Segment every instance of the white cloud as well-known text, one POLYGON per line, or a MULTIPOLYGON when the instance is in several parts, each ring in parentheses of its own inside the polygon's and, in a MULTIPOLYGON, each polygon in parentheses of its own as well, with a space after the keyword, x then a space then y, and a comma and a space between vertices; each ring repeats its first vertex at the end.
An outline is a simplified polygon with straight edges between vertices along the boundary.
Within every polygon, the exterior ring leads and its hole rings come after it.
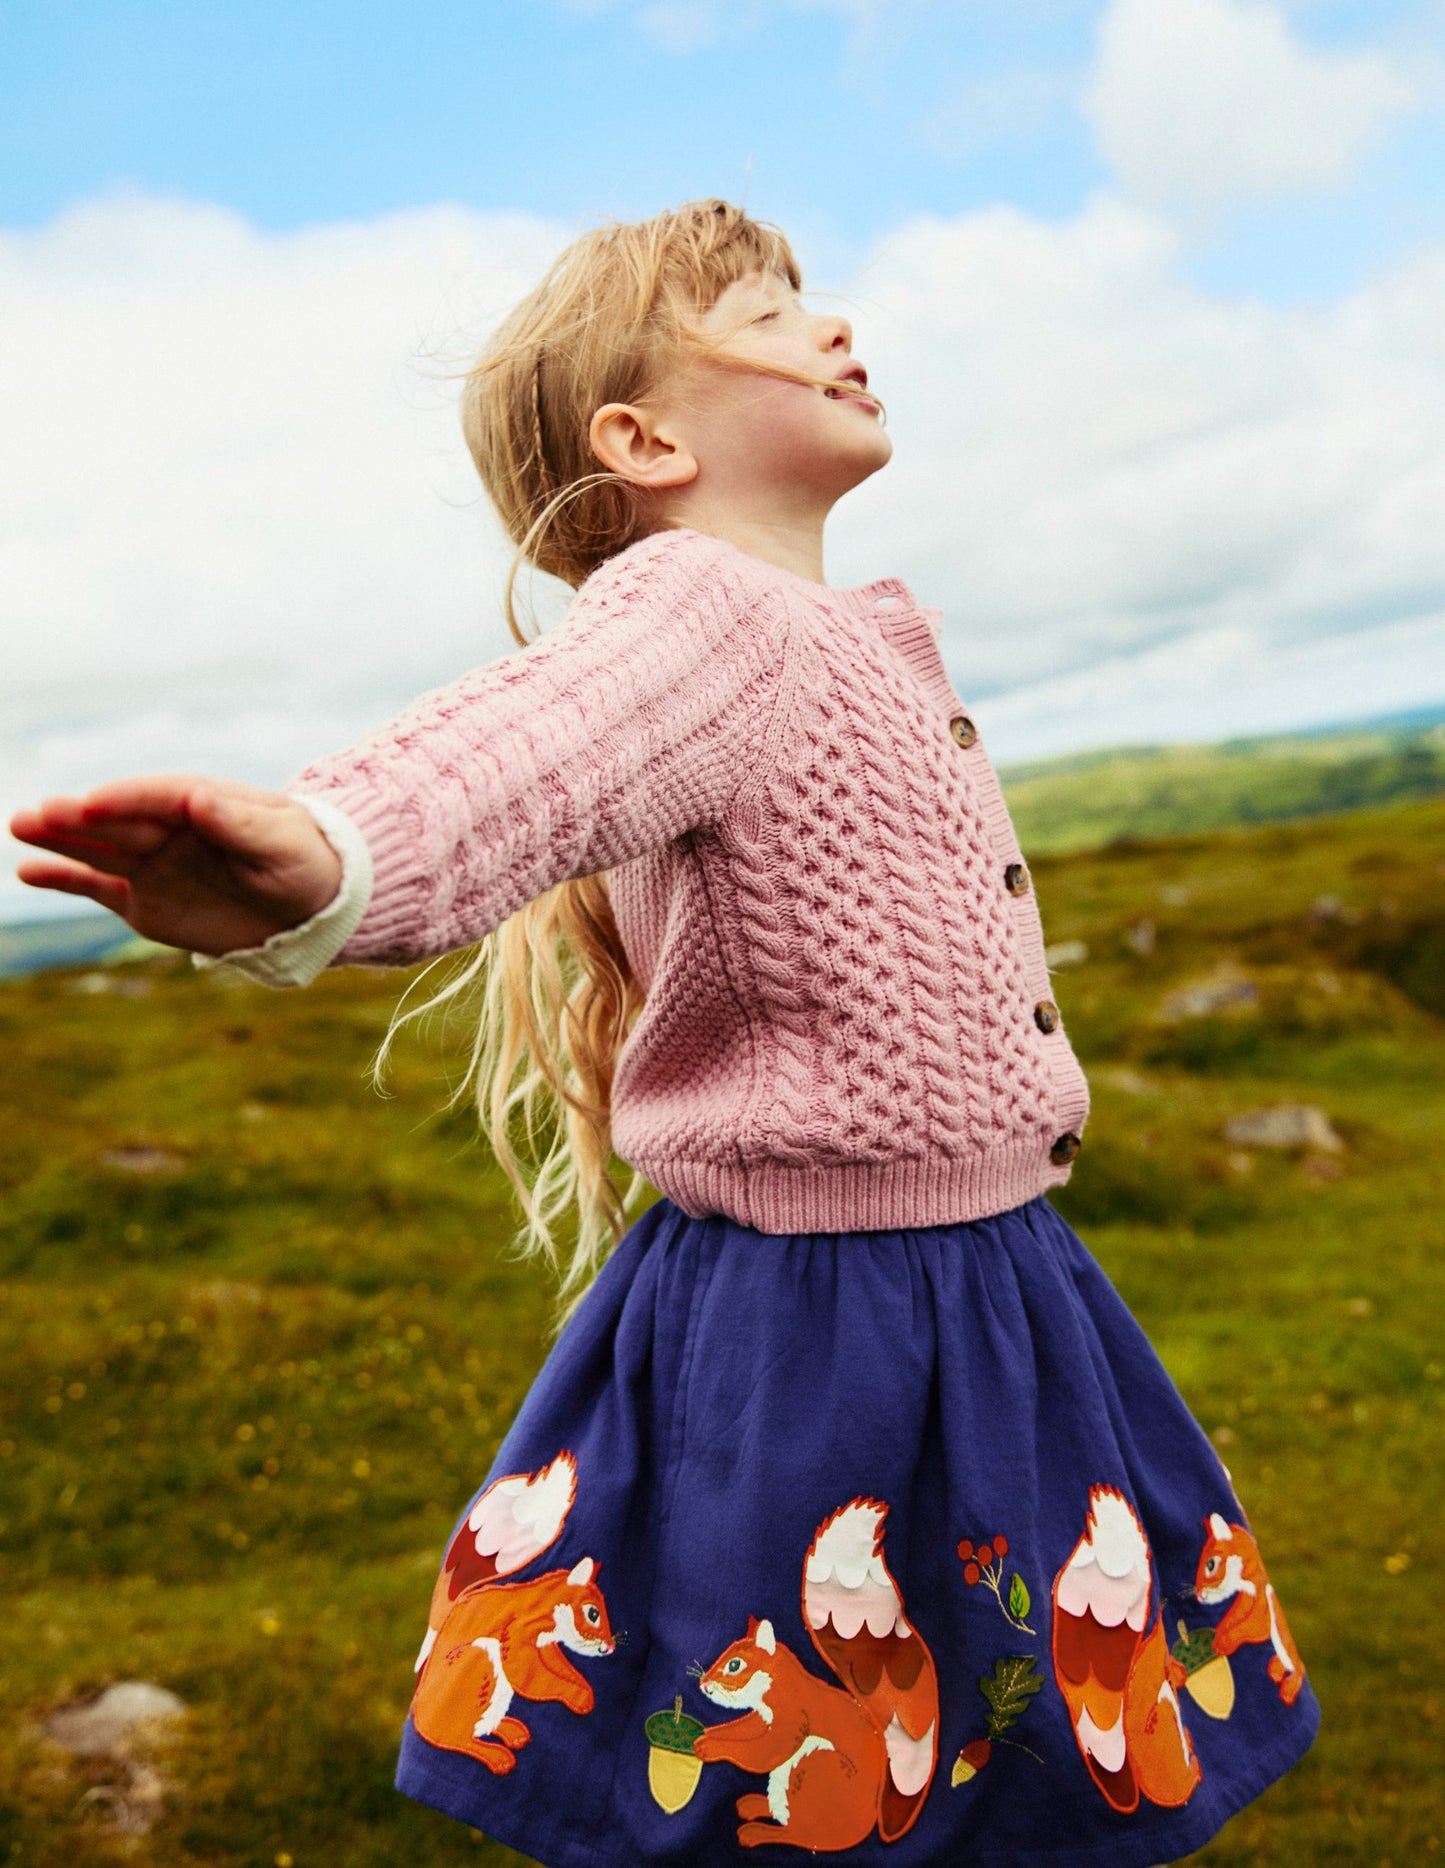
POLYGON ((637 15, 639 27, 668 51, 685 56, 715 43, 720 33, 716 7, 707 0, 662 0, 659 4, 644 6, 637 15))
MULTIPOLYGON (((34 233, 0 233, 0 407, 0 824, 18 804, 129 769, 226 768, 258 782, 279 782, 308 756, 386 717, 406 696, 510 647, 495 601, 507 552, 462 447, 455 415, 456 384, 444 378, 491 316, 533 282, 565 233, 519 216, 478 216, 447 208, 272 237, 215 208, 132 196, 88 202, 34 233)), ((4 864, 0 914, 56 903, 14 884, 4 864)))
POLYGON ((1445 290, 1445 252, 1422 253, 1329 310, 1274 309, 1213 299, 1181 279, 1175 235, 1164 221, 1102 197, 1073 222, 1055 228, 1007 210, 905 226, 872 258, 855 343, 887 403, 898 450, 888 471, 855 495, 835 576, 864 577, 889 562, 946 609, 948 650, 958 684, 1001 723, 997 750, 1011 758, 1078 745, 1183 732, 1194 720, 1199 735, 1300 725, 1445 697, 1445 342, 1437 311, 1445 290), (1332 693, 1299 675, 1321 645, 1332 693), (1178 682, 1178 705, 1163 709, 1156 693, 1165 667, 1178 682), (1410 628, 1411 662, 1389 632, 1410 628))
POLYGON ((1294 35, 1280 7, 1258 0, 1110 0, 1100 28, 1097 66, 1084 104, 1103 151, 1131 196, 1147 203, 1173 202, 1206 210, 1238 201, 1275 198, 1342 186, 1395 118, 1417 99, 1413 82, 1380 51, 1314 51, 1294 35))
MULTIPOLYGON (((841 584, 897 572, 946 613, 945 651, 998 756, 1014 759, 1089 744, 1284 728, 1445 698, 1445 251, 1423 251, 1327 309, 1275 309, 1213 298, 1183 280, 1176 232, 1163 217, 1104 197, 1057 227, 1008 210, 908 223, 873 253, 852 294, 858 351, 888 403, 898 451, 889 469, 849 499, 830 535, 829 574, 841 584)), ((454 391, 424 360, 429 344, 454 354, 539 274, 566 231, 525 219, 436 211, 270 236, 216 210, 150 200, 92 202, 33 234, 0 236, 0 399, 0 810, 133 771, 197 768, 274 784, 445 679, 510 647, 497 610, 506 552, 477 495, 455 426, 454 391)), ((0 877, 0 920, 58 904, 0 877)))
POLYGON ((1128 734, 1134 744, 1200 742, 1288 731, 1303 725, 1346 723, 1445 702, 1445 610, 1371 631, 1295 641, 1272 639, 1268 632, 1238 624, 1207 628, 1132 656, 1120 656, 995 697, 983 712, 991 749, 1035 759, 1093 744, 1100 718, 1117 721, 1127 696, 1128 734))

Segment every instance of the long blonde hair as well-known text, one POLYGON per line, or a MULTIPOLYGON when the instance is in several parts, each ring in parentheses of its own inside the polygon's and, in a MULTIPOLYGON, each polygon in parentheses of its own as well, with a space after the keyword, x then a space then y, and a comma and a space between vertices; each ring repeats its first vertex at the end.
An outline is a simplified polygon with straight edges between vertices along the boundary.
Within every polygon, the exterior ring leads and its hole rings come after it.
MULTIPOLYGON (((608 402, 638 403, 689 354, 704 351, 720 362, 811 384, 829 380, 728 354, 726 333, 703 334, 701 317, 732 283, 754 272, 775 273, 800 290, 800 269, 782 232, 717 199, 691 203, 638 224, 609 223, 581 236, 562 253, 539 285, 507 316, 465 381, 463 430, 481 479, 517 549, 505 587, 505 614, 516 642, 527 643, 516 613, 516 580, 523 561, 577 588, 597 567, 650 530, 647 507, 624 477, 599 470, 588 439, 592 413, 608 402)), ((558 884, 487 935, 434 996, 409 1010, 404 996, 374 1062, 377 1081, 399 1028, 436 1010, 480 1004, 468 1065, 446 1107, 474 1098, 481 1126, 521 1203, 526 1218, 514 1242, 522 1254, 541 1256, 560 1277, 559 1317, 569 1316, 624 1227, 644 1183, 635 1173, 624 1195, 611 1176, 611 1092, 618 1056, 644 999, 613 918, 605 873, 558 884), (574 1206, 577 1227, 569 1250, 558 1231, 574 1206)))

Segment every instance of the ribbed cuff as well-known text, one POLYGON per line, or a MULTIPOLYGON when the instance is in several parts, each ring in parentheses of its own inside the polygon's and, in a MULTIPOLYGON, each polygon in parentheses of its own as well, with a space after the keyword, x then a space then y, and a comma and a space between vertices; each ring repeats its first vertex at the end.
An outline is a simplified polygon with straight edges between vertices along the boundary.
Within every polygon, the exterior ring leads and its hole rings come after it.
POLYGON ((259 946, 231 951, 215 957, 192 953, 192 964, 203 971, 219 965, 232 967, 257 983, 273 987, 309 985, 342 950, 364 917, 373 889, 373 861, 365 836, 349 816, 324 798, 292 792, 294 800, 305 806, 342 862, 342 874, 336 895, 329 904, 295 927, 275 933, 259 946))
MULTIPOLYGON (((324 792, 325 800, 345 815, 365 839, 372 863, 372 890, 368 907, 349 939, 342 961, 369 964, 404 964, 438 950, 427 945, 428 910, 434 886, 425 861, 426 837, 418 801, 400 797, 384 786, 361 779, 351 784, 328 784, 324 792)), ((310 795, 292 793, 309 803, 310 795)))

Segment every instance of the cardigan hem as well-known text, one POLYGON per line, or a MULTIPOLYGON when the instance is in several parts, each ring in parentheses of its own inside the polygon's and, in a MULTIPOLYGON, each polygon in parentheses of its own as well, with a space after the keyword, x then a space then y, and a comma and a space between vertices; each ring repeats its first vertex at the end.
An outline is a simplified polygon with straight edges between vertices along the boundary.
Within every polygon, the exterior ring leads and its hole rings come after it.
POLYGON ((838 1232, 905 1229, 970 1222, 998 1216, 1068 1182, 1070 1168, 1048 1162, 1050 1138, 961 1160, 931 1158, 836 1164, 767 1162, 747 1165, 681 1160, 674 1156, 651 1163, 619 1147, 618 1154, 694 1219, 718 1212, 763 1233, 838 1232))

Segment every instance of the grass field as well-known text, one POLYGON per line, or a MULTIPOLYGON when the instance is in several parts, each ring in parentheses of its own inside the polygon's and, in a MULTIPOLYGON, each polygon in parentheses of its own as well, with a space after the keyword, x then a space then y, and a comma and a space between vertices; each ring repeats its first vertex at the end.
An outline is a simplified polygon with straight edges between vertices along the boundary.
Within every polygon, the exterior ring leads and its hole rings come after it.
POLYGON ((1111 749, 1010 768, 1003 775, 1012 814, 1025 849, 1037 854, 1096 848, 1122 836, 1162 837, 1322 816, 1436 795, 1445 790, 1445 723, 1382 726, 1201 745, 1111 749))
MULTIPOLYGON (((0 1862, 71 1868, 129 1860, 251 1868, 519 1862, 390 1790, 394 1750, 438 1550, 545 1352, 548 1293, 500 1253, 514 1219, 463 1118, 439 1118, 441 1052, 418 1041, 403 1047, 390 1101, 362 1081, 401 979, 346 970, 294 995, 219 982, 168 958, 93 975, 49 973, 0 985, 5 1111, 0 1134, 0 1556, 9 1626, 0 1659, 0 1862), (138 1846, 107 1829, 86 1793, 118 1767, 67 1759, 39 1734, 47 1710, 115 1679, 140 1677, 174 1688, 193 1711, 162 1763, 177 1786, 172 1808, 138 1846)), ((1219 1868, 1431 1862, 1445 1845, 1441 1454, 1445 1439, 1445 800, 1309 823, 1036 860, 1049 941, 1085 943, 1089 957, 1057 975, 1057 995, 1095 1087, 1095 1110, 1072 1186, 1058 1198, 1121 1289, 1234 1472, 1326 1712, 1312 1755, 1195 1860, 1219 1868), (1240 1149, 1221 1133, 1230 1116, 1285 1100, 1321 1105, 1346 1145, 1340 1154, 1240 1149)))

